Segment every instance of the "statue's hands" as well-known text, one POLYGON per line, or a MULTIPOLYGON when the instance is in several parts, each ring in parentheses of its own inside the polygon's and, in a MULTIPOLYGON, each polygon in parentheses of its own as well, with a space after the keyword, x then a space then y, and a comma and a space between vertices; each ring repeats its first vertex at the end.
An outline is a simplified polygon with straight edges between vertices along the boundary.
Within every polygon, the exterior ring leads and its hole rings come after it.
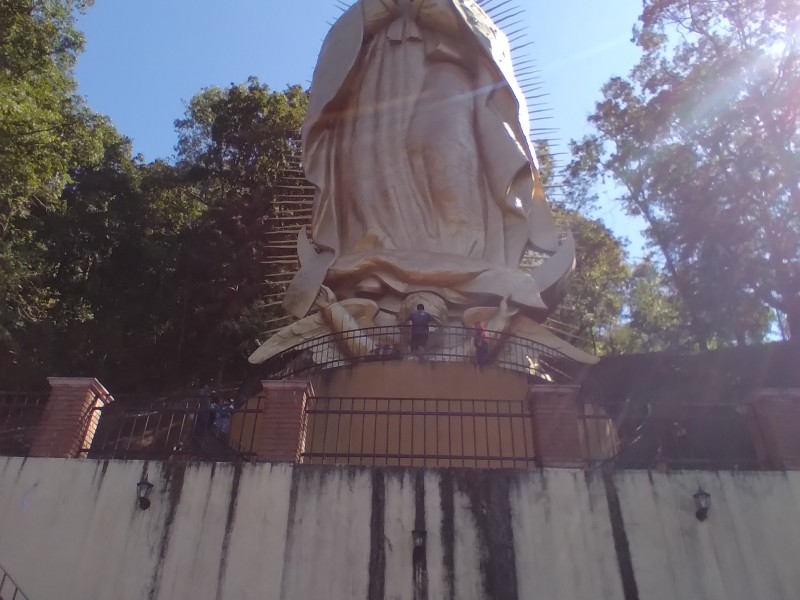
POLYGON ((320 308, 323 309, 336 303, 337 299, 334 293, 328 286, 322 285, 315 300, 315 304, 320 308))
POLYGON ((375 19, 379 19, 383 16, 389 15, 394 18, 401 14, 401 10, 398 4, 398 0, 361 0, 361 3, 364 14, 368 21, 375 19))
POLYGON ((412 19, 416 18, 426 0, 392 0, 404 14, 409 15, 412 19))
POLYGON ((509 309, 508 302, 508 297, 506 296, 501 301, 495 315, 490 318, 487 324, 487 328, 491 330, 505 332, 508 328, 510 326, 511 320, 519 312, 518 308, 509 309))
POLYGON ((498 315, 505 317, 515 316, 519 311, 518 307, 509 310, 508 301, 509 296, 505 296, 500 303, 498 309, 498 315))

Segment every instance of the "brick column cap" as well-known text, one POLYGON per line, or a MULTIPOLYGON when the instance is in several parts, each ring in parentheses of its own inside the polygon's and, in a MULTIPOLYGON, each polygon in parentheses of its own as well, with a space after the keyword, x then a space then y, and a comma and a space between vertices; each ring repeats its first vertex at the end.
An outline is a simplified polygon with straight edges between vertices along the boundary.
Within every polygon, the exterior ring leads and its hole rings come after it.
POLYGON ((262 390, 278 390, 282 389, 287 390, 299 390, 308 391, 313 394, 313 387, 310 381, 302 380, 261 380, 262 390))
POLYGON ((47 377, 48 383, 52 389, 61 388, 75 388, 84 389, 92 392, 99 397, 105 400, 105 404, 113 400, 113 396, 96 378, 90 377, 85 377, 81 378, 75 377, 47 377))
POLYGON ((752 391, 748 396, 747 401, 751 403, 772 400, 800 400, 800 388, 760 388, 752 391))
POLYGON ((580 385, 569 384, 565 385, 559 384, 531 384, 528 389, 529 394, 536 394, 540 393, 552 395, 556 394, 571 395, 575 395, 580 391, 581 387, 580 385))

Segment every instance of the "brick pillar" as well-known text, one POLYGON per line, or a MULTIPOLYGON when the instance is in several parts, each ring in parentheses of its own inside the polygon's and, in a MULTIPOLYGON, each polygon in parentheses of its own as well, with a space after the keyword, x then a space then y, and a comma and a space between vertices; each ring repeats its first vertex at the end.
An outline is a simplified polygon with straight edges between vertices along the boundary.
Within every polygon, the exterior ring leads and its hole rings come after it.
POLYGON ((800 410, 800 388, 790 389, 761 389, 751 394, 750 403, 755 417, 757 429, 761 439, 756 439, 756 446, 763 451, 768 465, 774 468, 793 470, 800 470, 800 410))
POLYGON ((40 421, 34 433, 29 455, 35 457, 59 457, 68 458, 77 457, 81 449, 90 447, 96 429, 99 415, 93 410, 114 400, 108 392, 95 378, 48 378, 51 390, 40 421))
POLYGON ((528 393, 528 401, 532 417, 534 444, 538 462, 541 466, 552 467, 578 467, 584 464, 585 454, 580 434, 579 413, 577 403, 578 386, 541 384, 530 386, 528 393))
POLYGON ((309 381, 269 381, 262 381, 261 402, 258 403, 262 408, 255 426, 253 445, 253 452, 257 460, 276 462, 298 462, 305 443, 305 408, 307 399, 313 394, 313 389, 309 381))

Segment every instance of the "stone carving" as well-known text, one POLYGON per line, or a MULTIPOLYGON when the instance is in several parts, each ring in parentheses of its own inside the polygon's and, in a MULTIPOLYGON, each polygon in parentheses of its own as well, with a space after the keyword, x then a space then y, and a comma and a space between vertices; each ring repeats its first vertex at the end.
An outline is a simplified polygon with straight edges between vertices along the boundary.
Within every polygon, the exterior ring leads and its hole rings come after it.
MULTIPOLYGON (((537 162, 529 141, 527 108, 512 69, 508 40, 474 0, 359 0, 336 22, 325 40, 313 78, 310 103, 303 131, 303 162, 306 176, 316 189, 311 228, 302 230, 297 243, 301 266, 286 295, 284 309, 302 320, 280 331, 277 345, 270 340, 251 357, 251 362, 261 362, 291 338, 299 342, 311 331, 363 327, 357 318, 334 326, 323 316, 306 317, 325 288, 338 299, 371 299, 378 310, 377 323, 402 323, 409 296, 424 293, 442 307, 441 322, 461 323, 467 310, 484 306, 508 332, 522 331, 520 317, 534 323, 543 320, 563 294, 564 284, 574 265, 574 243, 570 235, 560 241, 539 177, 537 162), (519 270, 520 259, 528 247, 547 253, 550 257, 530 274, 519 270)), ((342 301, 343 314, 350 316, 355 305, 342 301)))

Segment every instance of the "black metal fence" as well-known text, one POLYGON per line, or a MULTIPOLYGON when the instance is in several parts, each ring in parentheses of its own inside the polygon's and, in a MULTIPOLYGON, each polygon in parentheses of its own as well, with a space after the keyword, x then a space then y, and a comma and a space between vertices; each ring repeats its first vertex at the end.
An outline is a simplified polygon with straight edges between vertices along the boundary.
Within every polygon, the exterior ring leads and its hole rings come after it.
POLYGON ((11 456, 27 456, 32 442, 32 435, 41 418, 48 396, 48 392, 0 392, 0 455, 11 456))
MULTIPOLYGON (((311 397, 305 408, 301 462, 315 464, 495 468, 524 468, 536 465, 536 437, 527 400, 311 397)), ((602 408, 597 404, 581 403, 579 425, 588 464, 612 463, 618 468, 635 469, 663 467, 675 469, 767 469, 760 432, 751 410, 741 405, 657 403, 643 407, 618 406, 602 408)), ((217 461, 251 460, 254 456, 257 426, 262 416, 264 398, 257 396, 235 409, 232 393, 184 396, 158 399, 122 396, 107 405, 100 404, 90 411, 86 447, 80 449, 80 456, 95 458, 164 460, 174 456, 217 461)), ((49 395, 45 393, 0 392, 0 455, 26 457, 49 395)))
POLYGON ((315 464, 347 464, 377 466, 505 468, 524 468, 533 466, 535 459, 530 413, 526 401, 462 400, 395 398, 332 398, 314 397, 309 399, 305 412, 306 433, 301 462, 315 464))
POLYGON ((226 397, 200 396, 155 400, 141 397, 117 397, 115 402, 93 409, 90 419, 90 427, 96 427, 89 447, 81 449, 81 455, 89 458, 163 460, 177 456, 199 460, 222 461, 250 460, 253 456, 256 427, 262 411, 260 396, 253 398, 245 406, 234 408, 233 400, 226 397))
POLYGON ((411 349, 411 326, 391 326, 360 329, 313 338, 298 344, 278 354, 264 363, 265 378, 282 379, 303 376, 314 370, 335 368, 363 362, 403 360, 408 358, 437 362, 467 362, 491 365, 524 373, 536 378, 559 383, 571 383, 577 363, 561 352, 527 339, 494 331, 485 331, 489 349, 485 359, 477 359, 474 341, 478 330, 464 327, 431 327, 422 346, 411 349))
POLYGON ((0 600, 28 600, 28 598, 6 572, 1 565, 0 567, 0 600))
POLYGON ((767 467, 758 456, 759 433, 751 412, 744 406, 731 405, 666 404, 627 411, 623 409, 613 418, 595 406, 584 406, 581 424, 588 460, 594 463, 612 461, 617 468, 630 469, 654 468, 661 466, 672 469, 743 469, 752 470, 767 467))

